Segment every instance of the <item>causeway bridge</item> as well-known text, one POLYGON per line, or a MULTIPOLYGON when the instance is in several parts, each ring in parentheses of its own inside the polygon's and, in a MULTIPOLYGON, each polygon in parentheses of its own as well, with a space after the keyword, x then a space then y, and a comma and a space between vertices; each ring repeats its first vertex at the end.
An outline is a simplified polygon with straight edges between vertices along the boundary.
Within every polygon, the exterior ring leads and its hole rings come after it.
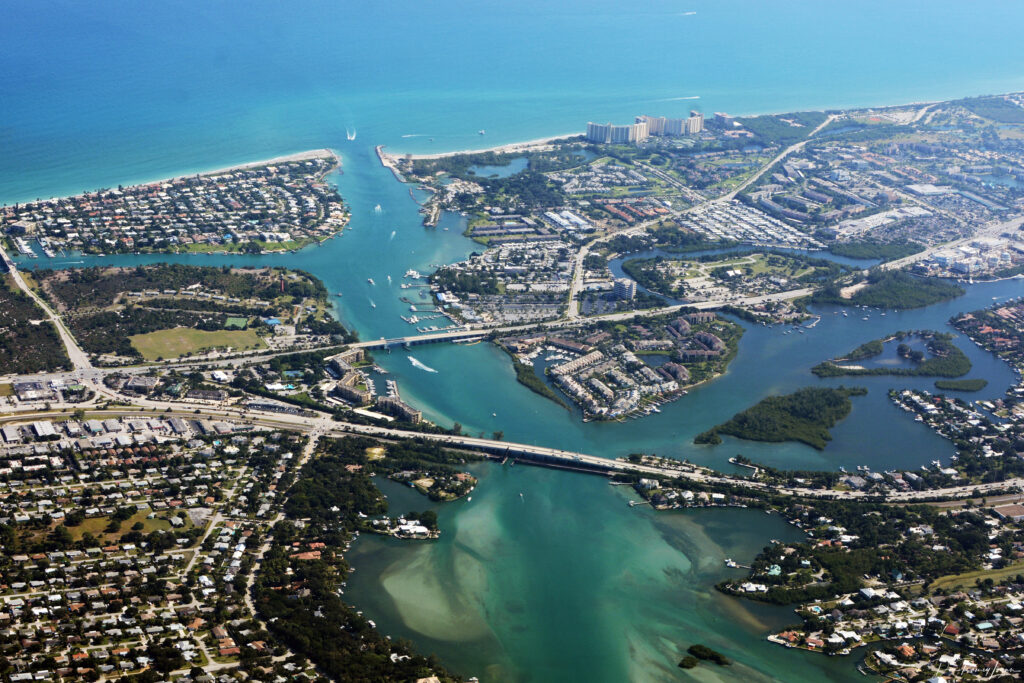
POLYGON ((351 344, 348 348, 360 348, 369 350, 384 349, 395 347, 404 347, 416 345, 464 340, 487 337, 492 330, 467 330, 463 329, 402 337, 375 339, 351 344))

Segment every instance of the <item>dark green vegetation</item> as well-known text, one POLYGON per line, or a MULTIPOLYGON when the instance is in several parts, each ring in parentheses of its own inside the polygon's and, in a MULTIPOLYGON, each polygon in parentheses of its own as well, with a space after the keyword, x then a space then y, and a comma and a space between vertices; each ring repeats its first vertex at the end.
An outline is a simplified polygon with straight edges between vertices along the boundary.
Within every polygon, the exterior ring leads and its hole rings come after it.
POLYGON ((465 272, 449 268, 441 268, 430 277, 431 283, 446 291, 474 294, 500 294, 497 279, 494 275, 487 275, 465 272))
POLYGON ((779 115, 766 115, 737 119, 741 124, 757 136, 762 142, 779 144, 783 146, 791 144, 807 137, 811 131, 825 120, 826 116, 823 112, 798 112, 793 114, 779 115))
POLYGON ((550 182, 544 173, 573 167, 583 163, 583 158, 573 150, 562 149, 552 152, 536 152, 517 154, 501 154, 490 152, 475 154, 462 154, 433 159, 418 159, 414 161, 411 175, 423 181, 437 173, 478 183, 484 188, 483 194, 461 193, 454 197, 456 206, 463 210, 470 210, 478 206, 511 205, 533 208, 556 206, 562 203, 565 197, 559 186, 550 182), (507 166, 514 159, 524 157, 528 159, 527 169, 504 178, 494 177, 479 177, 470 169, 474 166, 507 166))
POLYGON ((56 330, 44 313, 29 296, 18 290, 10 275, 5 274, 0 289, 0 374, 18 374, 53 371, 70 365, 64 346, 56 330), (36 325, 32 321, 42 321, 36 325))
POLYGON ((666 277, 658 267, 666 261, 665 257, 658 256, 653 258, 625 260, 622 264, 622 270, 641 286, 651 291, 671 296, 682 296, 686 290, 683 285, 674 286, 674 278, 666 277))
POLYGON ((821 289, 812 296, 812 301, 816 303, 828 303, 840 305, 864 305, 883 309, 902 310, 922 307, 961 296, 965 291, 958 285, 934 278, 918 278, 902 271, 887 271, 875 269, 869 273, 866 286, 855 293, 847 300, 840 295, 840 286, 834 283, 821 289))
MULTIPOLYGON (((242 314, 255 320, 254 325, 259 326, 259 316, 289 315, 293 304, 309 299, 325 302, 328 291, 318 279, 305 273, 280 269, 238 269, 170 264, 159 264, 130 268, 92 268, 58 271, 42 270, 35 273, 42 293, 64 317, 66 323, 84 350, 96 354, 112 354, 133 358, 142 357, 129 341, 130 336, 178 327, 210 331, 223 330, 228 316, 242 314), (152 294, 166 290, 198 292, 219 296, 177 296, 152 294), (150 292, 154 299, 127 297, 127 292, 150 292)), ((336 335, 339 342, 355 339, 331 317, 309 315, 300 324, 315 334, 336 335)))
POLYGON ((831 245, 828 250, 835 255, 858 259, 880 259, 884 261, 895 260, 909 256, 924 250, 924 246, 912 241, 899 241, 883 242, 864 240, 866 241, 837 242, 831 245))
POLYGON ((157 290, 186 288, 201 283, 203 291, 215 290, 227 297, 273 301, 282 296, 319 298, 328 294, 320 280, 306 274, 296 278, 287 277, 285 269, 246 270, 173 264, 158 264, 130 268, 111 268, 95 267, 79 269, 37 271, 35 275, 47 297, 63 309, 72 308, 79 310, 95 307, 100 308, 112 305, 121 293, 132 291, 139 292, 157 290))
POLYGON ((366 449, 386 445, 388 467, 444 467, 458 459, 436 446, 412 441, 388 444, 360 437, 324 441, 319 448, 324 453, 303 466, 285 504, 287 519, 273 527, 273 544, 267 552, 254 588, 255 606, 270 631, 296 651, 310 658, 330 680, 362 681, 405 681, 437 675, 444 681, 455 680, 444 672, 438 660, 417 655, 407 643, 387 641, 337 595, 350 570, 341 553, 355 531, 366 527, 358 513, 370 515, 385 513, 388 504, 369 476, 383 461, 369 459, 366 449), (314 557, 298 555, 294 544, 303 549, 314 543, 326 544, 314 557), (312 519, 312 524, 295 524, 295 519, 312 519))
POLYGON ((1024 109, 1003 97, 987 97, 969 98, 950 103, 962 106, 981 117, 1000 123, 1024 123, 1024 109))
POLYGON ((699 661, 696 657, 690 655, 686 655, 680 662, 678 666, 684 669, 692 669, 698 665, 699 661))
POLYGON ((970 392, 979 391, 987 387, 988 381, 984 379, 960 379, 958 380, 937 380, 935 383, 936 388, 940 390, 951 391, 961 391, 970 392))
POLYGON ((711 661, 720 666, 730 665, 732 662, 724 655, 702 644, 694 644, 686 650, 691 656, 700 660, 711 661))
POLYGON ((807 387, 788 395, 767 397, 750 408, 735 415, 728 421, 697 436, 694 441, 699 444, 721 444, 721 433, 744 439, 769 442, 799 441, 820 450, 824 448, 831 437, 828 429, 847 416, 852 408, 851 396, 859 396, 868 393, 864 388, 831 388, 807 387))
MULTIPOLYGON (((972 366, 970 359, 953 343, 951 334, 926 331, 917 333, 899 332, 888 341, 907 339, 913 337, 924 339, 931 358, 926 358, 923 352, 913 350, 906 344, 901 341, 897 350, 899 355, 913 362, 915 367, 889 367, 859 368, 843 367, 831 361, 821 363, 813 367, 811 372, 820 377, 855 376, 881 376, 888 375, 903 376, 960 377, 968 373, 972 366)), ((876 340, 860 346, 845 358, 849 360, 859 360, 877 355, 882 352, 882 340, 876 340), (874 353, 863 355, 857 355, 867 348, 878 350, 874 353)))
MULTIPOLYGON (((560 147, 550 151, 541 151, 509 153, 485 152, 453 155, 429 159, 414 159, 411 174, 421 177, 441 173, 464 179, 477 181, 481 179, 472 172, 473 166, 492 166, 499 167, 508 166, 514 159, 527 158, 527 170, 543 173, 579 166, 584 160, 578 148, 560 147)), ((559 142, 570 142, 570 137, 559 142)))
POLYGON ((657 248, 673 253, 684 253, 709 249, 715 249, 736 246, 738 242, 711 241, 697 233, 681 227, 671 220, 666 220, 651 228, 646 235, 630 236, 618 235, 607 242, 609 252, 615 252, 623 254, 657 248))
POLYGON ((530 365, 519 361, 514 354, 510 353, 511 358, 517 381, 535 393, 551 400, 558 404, 564 408, 568 409, 568 407, 558 394, 539 377, 534 368, 530 365))
POLYGON ((855 349, 850 353, 846 355, 845 360, 852 361, 860 360, 873 357, 881 354, 885 348, 882 340, 872 340, 861 345, 855 349))

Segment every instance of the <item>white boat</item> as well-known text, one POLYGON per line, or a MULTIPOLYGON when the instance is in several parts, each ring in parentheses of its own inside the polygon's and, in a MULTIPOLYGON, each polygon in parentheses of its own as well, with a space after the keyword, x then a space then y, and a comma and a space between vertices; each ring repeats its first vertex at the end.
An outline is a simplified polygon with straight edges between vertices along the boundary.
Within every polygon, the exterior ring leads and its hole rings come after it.
POLYGON ((375 283, 373 279, 371 278, 367 278, 367 282, 371 285, 375 285, 375 283))
POLYGON ((484 129, 480 129, 478 132, 479 135, 485 135, 486 131, 484 129))

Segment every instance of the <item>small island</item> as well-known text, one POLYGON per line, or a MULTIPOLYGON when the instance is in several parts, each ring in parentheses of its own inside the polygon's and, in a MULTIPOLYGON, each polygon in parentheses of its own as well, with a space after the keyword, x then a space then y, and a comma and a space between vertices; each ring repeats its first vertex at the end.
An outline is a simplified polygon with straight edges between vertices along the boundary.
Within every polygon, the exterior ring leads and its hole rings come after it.
POLYGON ((728 421, 700 434, 694 440, 694 444, 721 444, 721 433, 747 440, 770 442, 800 441, 821 451, 832 438, 828 430, 848 415, 852 409, 851 396, 861 396, 867 393, 866 389, 857 387, 851 388, 840 387, 836 388, 807 387, 790 394, 765 398, 755 405, 735 415, 728 421))
POLYGON ((689 654, 680 661, 679 667, 685 669, 691 669, 697 666, 700 660, 710 661, 720 666, 727 666, 732 664, 732 661, 724 655, 702 644, 691 645, 687 650, 689 654))
POLYGON ((938 380, 934 383, 937 389, 947 391, 956 391, 973 392, 983 390, 988 384, 988 380, 978 378, 976 379, 938 380))
POLYGON ((972 365, 968 357, 953 343, 951 334, 932 331, 905 332, 900 331, 884 339, 874 340, 863 344, 842 358, 833 359, 816 365, 811 371, 818 377, 859 376, 882 376, 886 375, 953 378, 965 376, 971 369, 972 365), (911 364, 910 366, 884 366, 868 367, 844 364, 853 361, 860 361, 878 357, 884 352, 886 345, 898 341, 896 353, 911 364), (915 341, 924 342, 925 351, 915 349, 910 345, 915 341))

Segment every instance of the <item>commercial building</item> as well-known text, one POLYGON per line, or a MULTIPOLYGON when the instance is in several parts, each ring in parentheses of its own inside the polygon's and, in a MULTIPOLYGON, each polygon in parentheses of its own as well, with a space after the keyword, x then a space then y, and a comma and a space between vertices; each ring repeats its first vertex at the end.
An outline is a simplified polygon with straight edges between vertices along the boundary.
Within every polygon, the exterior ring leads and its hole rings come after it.
POLYGON ((632 300, 636 294, 636 283, 632 280, 623 278, 621 279, 616 279, 613 288, 613 295, 616 299, 623 300, 632 300))

